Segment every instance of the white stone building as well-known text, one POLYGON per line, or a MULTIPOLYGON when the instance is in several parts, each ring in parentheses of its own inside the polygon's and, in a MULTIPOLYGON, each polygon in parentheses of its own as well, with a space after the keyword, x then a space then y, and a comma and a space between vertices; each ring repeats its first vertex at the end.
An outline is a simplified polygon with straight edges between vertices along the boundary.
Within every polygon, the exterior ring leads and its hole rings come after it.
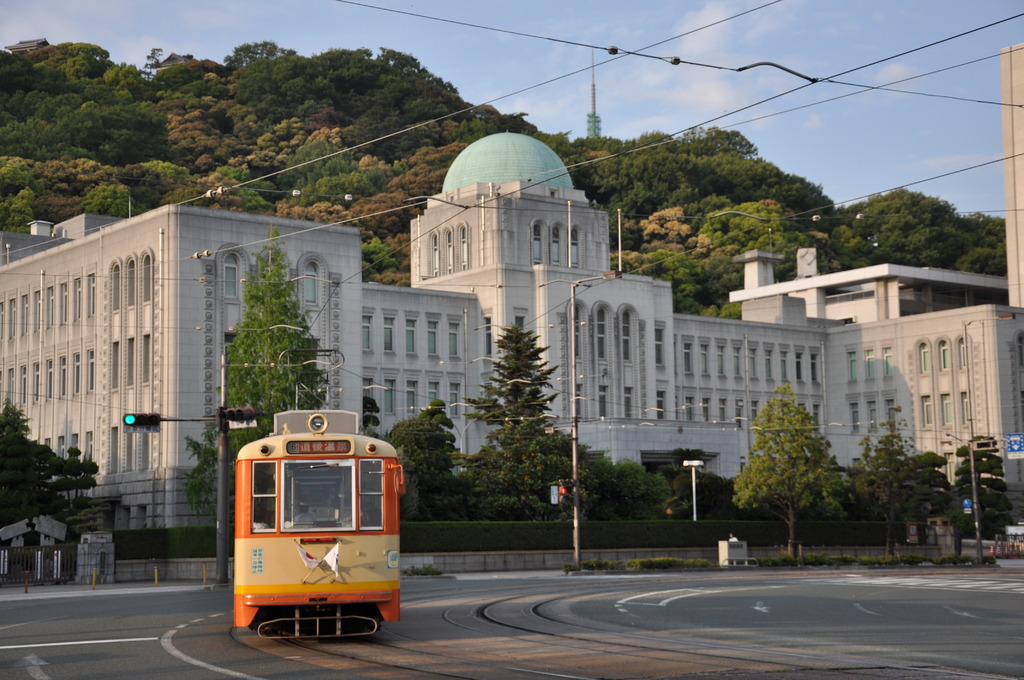
MULTIPOLYGON (((708 469, 727 477, 739 473, 754 437, 749 424, 779 385, 788 382, 828 435, 841 465, 860 456, 860 441, 898 409, 917 448, 949 454, 972 434, 1004 437, 1024 430, 1024 310, 1020 306, 1019 226, 1012 209, 1024 196, 1015 157, 1007 162, 1009 279, 890 264, 819 276, 807 251, 794 281, 774 282, 774 254, 755 251, 744 255, 745 285, 730 298, 743 304, 742 321, 674 314, 669 284, 639 275, 606 276, 613 264, 607 217, 574 188, 560 159, 540 141, 519 135, 500 133, 474 143, 455 160, 442 190, 411 225, 412 289, 363 283, 358 229, 193 207, 167 206, 124 220, 85 215, 62 224, 34 223, 31 235, 0 232, 0 389, 28 414, 33 435, 59 452, 76 445, 100 464, 98 495, 112 502, 114 527, 172 526, 196 521, 184 503, 183 475, 191 466, 183 436, 197 436, 219 402, 220 358, 241 317, 241 289, 271 225, 278 229, 295 278, 295 289, 322 348, 334 351, 325 407, 360 411, 365 393, 376 398, 384 431, 438 398, 448 402, 462 451, 475 452, 486 434, 464 417, 466 397, 475 397, 491 368, 495 339, 504 327, 517 324, 537 331, 555 373, 554 426, 569 426, 571 376, 575 373, 580 440, 596 450, 656 467, 677 448, 702 449, 715 455, 708 469), (180 420, 164 422, 159 433, 126 434, 120 420, 126 412, 157 412, 180 420), (576 290, 576 360, 571 363, 569 301, 576 290)), ((1024 61, 1009 51, 1004 56, 1004 99, 1018 102, 1024 89, 1024 61)), ((1024 148, 1024 114, 1007 107, 1007 157, 1024 148)), ((1007 460, 1007 481, 1024 482, 1022 463, 1007 460)))

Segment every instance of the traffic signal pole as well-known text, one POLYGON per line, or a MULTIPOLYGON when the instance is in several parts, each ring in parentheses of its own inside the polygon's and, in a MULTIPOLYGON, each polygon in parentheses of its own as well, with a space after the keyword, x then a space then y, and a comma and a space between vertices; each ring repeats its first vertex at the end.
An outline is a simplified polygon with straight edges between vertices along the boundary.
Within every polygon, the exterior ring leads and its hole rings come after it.
POLYGON ((226 351, 223 351, 221 357, 221 383, 220 406, 217 413, 218 447, 216 518, 216 584, 225 586, 228 582, 228 556, 230 544, 228 513, 229 486, 230 472, 229 466, 230 454, 228 438, 228 422, 225 416, 228 396, 228 363, 226 351))

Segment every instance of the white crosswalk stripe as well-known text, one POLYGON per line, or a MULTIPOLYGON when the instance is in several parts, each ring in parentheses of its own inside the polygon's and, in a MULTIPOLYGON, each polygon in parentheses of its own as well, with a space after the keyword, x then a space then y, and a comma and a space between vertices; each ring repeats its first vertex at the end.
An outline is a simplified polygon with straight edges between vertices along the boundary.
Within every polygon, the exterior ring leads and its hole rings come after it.
POLYGON ((802 580, 802 582, 856 586, 880 586, 950 590, 981 590, 1018 593, 1024 594, 1024 580, 1000 580, 966 577, 955 578, 941 577, 927 577, 873 576, 851 575, 802 580))

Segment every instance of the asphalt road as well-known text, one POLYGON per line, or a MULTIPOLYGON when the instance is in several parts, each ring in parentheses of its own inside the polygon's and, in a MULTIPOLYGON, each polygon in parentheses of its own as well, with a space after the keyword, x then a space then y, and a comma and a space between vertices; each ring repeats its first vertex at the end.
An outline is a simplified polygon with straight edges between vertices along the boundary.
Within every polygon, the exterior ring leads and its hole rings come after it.
POLYGON ((62 586, 0 589, 0 678, 43 680, 126 677, 165 678, 325 678, 534 678, 755 678, 789 679, 855 678, 1024 677, 1024 570, 912 569, 851 571, 719 571, 567 577, 557 573, 459 575, 458 579, 406 579, 403 583, 403 621, 388 624, 374 638, 297 646, 257 640, 248 632, 231 631, 231 590, 191 586, 100 586, 96 589, 62 586))

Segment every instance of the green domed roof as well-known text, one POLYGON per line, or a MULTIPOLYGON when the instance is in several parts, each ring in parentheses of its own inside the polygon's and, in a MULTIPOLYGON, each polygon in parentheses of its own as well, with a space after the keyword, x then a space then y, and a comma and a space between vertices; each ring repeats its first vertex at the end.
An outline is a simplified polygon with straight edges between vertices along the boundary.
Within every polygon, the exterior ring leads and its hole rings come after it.
POLYGON ((555 152, 541 141, 525 135, 514 133, 499 133, 482 138, 471 144, 457 156, 446 176, 443 186, 444 192, 478 183, 521 181, 562 187, 572 189, 572 183, 564 164, 555 152))

